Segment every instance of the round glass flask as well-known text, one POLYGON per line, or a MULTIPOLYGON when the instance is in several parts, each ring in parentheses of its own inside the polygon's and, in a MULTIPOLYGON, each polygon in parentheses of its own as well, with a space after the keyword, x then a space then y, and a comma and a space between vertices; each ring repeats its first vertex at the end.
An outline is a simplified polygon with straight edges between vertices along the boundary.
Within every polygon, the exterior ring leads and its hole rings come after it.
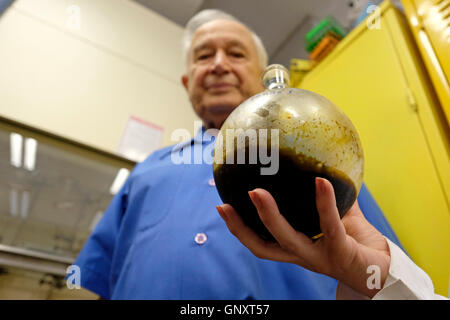
POLYGON ((263 74, 262 80, 266 90, 246 100, 231 113, 222 126, 216 140, 213 161, 213 173, 218 192, 223 202, 232 205, 246 224, 265 240, 275 240, 262 223, 254 206, 249 197, 248 192, 256 188, 262 188, 270 192, 276 201, 280 212, 295 229, 314 239, 320 237, 321 233, 315 197, 315 177, 325 178, 331 182, 334 188, 338 211, 342 218, 354 203, 362 185, 364 161, 362 146, 355 127, 344 113, 326 98, 313 92, 288 86, 288 72, 282 65, 270 65, 263 74))

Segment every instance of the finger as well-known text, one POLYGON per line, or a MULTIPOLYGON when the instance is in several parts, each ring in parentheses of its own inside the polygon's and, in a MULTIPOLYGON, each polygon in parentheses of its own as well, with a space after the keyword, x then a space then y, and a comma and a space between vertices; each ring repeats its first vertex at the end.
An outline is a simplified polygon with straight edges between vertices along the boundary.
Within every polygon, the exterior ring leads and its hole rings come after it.
POLYGON ((231 205, 225 203, 224 205, 216 207, 219 213, 226 223, 227 226, 231 233, 258 258, 278 261, 281 262, 285 262, 294 263, 295 257, 290 253, 281 248, 277 243, 267 242, 260 238, 253 230, 246 226, 240 217, 231 205))
POLYGON ((316 177, 316 204, 319 214, 321 230, 324 235, 324 239, 329 240, 329 243, 335 245, 342 243, 346 238, 345 228, 340 218, 338 210, 336 206, 336 201, 333 186, 328 180, 316 177))
POLYGON ((299 258, 308 261, 312 258, 311 254, 313 251, 312 247, 313 243, 307 236, 300 232, 297 232, 280 213, 277 205, 274 199, 268 191, 259 188, 249 192, 249 194, 257 210, 261 220, 277 241, 281 247, 295 254, 299 258))

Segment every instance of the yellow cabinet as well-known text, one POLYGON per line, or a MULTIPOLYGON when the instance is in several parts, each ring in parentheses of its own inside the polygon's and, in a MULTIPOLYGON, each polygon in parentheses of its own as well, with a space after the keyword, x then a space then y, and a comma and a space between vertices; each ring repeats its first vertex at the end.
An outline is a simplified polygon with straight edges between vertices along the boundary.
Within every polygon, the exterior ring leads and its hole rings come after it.
POLYGON ((364 181, 412 259, 431 276, 437 293, 448 296, 450 269, 450 190, 449 135, 448 123, 439 111, 440 107, 403 15, 389 1, 385 1, 371 17, 371 23, 363 22, 338 44, 334 51, 310 72, 301 82, 300 87, 323 95, 338 105, 350 118, 359 132, 365 155, 365 170, 364 181), (379 19, 376 24, 372 19, 379 19))
POLYGON ((408 22, 414 36, 420 52, 441 104, 448 123, 450 123, 450 86, 449 82, 450 76, 450 0, 402 0, 408 22))

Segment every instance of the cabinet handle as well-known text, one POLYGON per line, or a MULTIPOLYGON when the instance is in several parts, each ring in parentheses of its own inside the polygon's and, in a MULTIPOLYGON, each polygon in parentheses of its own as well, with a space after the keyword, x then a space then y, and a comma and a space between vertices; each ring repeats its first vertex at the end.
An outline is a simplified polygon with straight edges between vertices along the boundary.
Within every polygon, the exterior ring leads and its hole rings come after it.
POLYGON ((418 113, 418 105, 413 93, 412 92, 409 87, 406 91, 407 93, 407 97, 408 103, 411 109, 416 113, 418 113))

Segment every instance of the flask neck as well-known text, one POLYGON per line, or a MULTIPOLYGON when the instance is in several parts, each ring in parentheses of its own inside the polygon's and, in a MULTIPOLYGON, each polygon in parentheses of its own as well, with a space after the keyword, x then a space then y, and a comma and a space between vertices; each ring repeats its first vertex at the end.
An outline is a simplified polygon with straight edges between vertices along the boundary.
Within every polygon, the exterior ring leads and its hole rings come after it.
POLYGON ((273 64, 268 66, 264 72, 262 76, 263 85, 267 90, 280 89, 284 88, 289 87, 289 74, 287 70, 284 66, 277 64, 273 64))
POLYGON ((271 90, 278 89, 282 89, 288 87, 288 86, 285 82, 273 81, 268 83, 266 84, 268 85, 264 85, 266 89, 271 90))

